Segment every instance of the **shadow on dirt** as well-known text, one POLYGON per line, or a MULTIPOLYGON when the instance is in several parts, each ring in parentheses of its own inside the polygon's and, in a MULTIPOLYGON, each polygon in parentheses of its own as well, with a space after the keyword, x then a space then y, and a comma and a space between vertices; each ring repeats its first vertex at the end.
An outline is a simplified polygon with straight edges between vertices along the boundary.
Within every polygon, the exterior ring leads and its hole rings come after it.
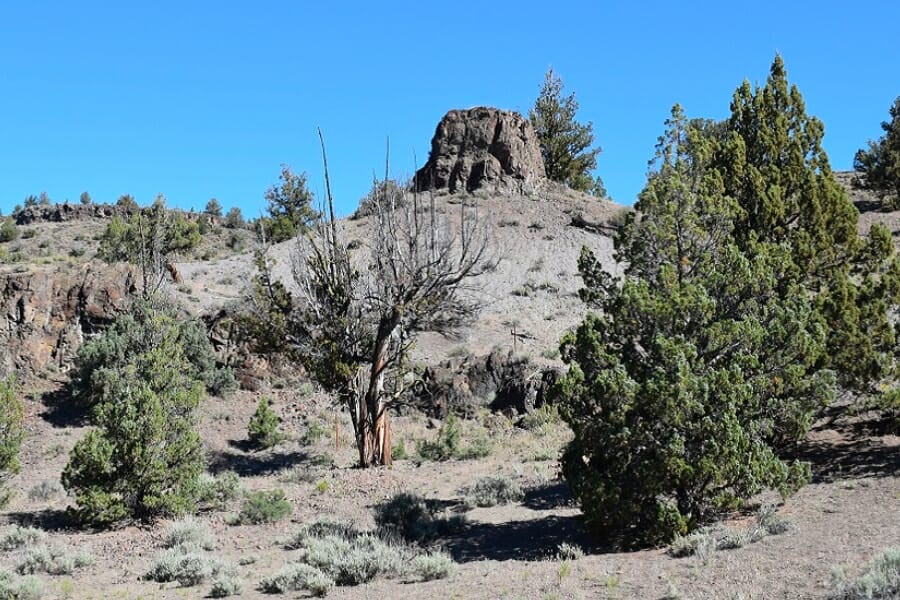
POLYGON ((54 427, 61 428, 86 425, 89 421, 90 409, 75 401, 68 386, 64 386, 59 389, 46 392, 41 396, 41 401, 45 408, 40 414, 41 418, 54 427))
POLYGON ((445 540, 445 548, 457 562, 469 562, 487 560, 503 561, 508 560, 537 561, 555 557, 560 544, 564 543, 579 545, 587 551, 596 551, 587 532, 584 528, 580 515, 566 516, 552 515, 528 521, 512 521, 501 523, 472 523, 458 536, 445 540))
POLYGON ((558 481, 545 486, 532 488, 526 491, 522 505, 533 510, 549 510, 557 508, 572 507, 575 503, 568 486, 564 481, 558 481))
POLYGON ((22 526, 35 527, 50 532, 64 531, 74 529, 80 527, 72 514, 63 509, 45 509, 45 510, 22 512, 11 512, 6 514, 6 519, 10 523, 22 526))
POLYGON ((844 479, 855 479, 869 477, 879 477, 896 476, 900 471, 900 446, 887 444, 878 439, 862 439, 836 443, 815 441, 805 442, 792 457, 810 462, 812 469, 814 483, 826 483, 844 479))
POLYGON ((312 463, 314 456, 304 451, 274 452, 264 451, 258 453, 228 450, 221 452, 215 452, 208 455, 208 467, 211 472, 233 471, 238 475, 244 477, 276 474, 299 464, 312 463))

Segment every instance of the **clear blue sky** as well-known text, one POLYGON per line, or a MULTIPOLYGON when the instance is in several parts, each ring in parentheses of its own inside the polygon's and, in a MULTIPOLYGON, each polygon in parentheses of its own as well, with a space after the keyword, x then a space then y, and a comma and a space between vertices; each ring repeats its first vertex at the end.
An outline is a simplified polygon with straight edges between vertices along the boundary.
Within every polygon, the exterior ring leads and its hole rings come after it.
POLYGON ((581 103, 580 120, 593 121, 598 143, 604 148, 597 169, 615 200, 631 204, 643 184, 647 163, 672 103, 681 102, 690 117, 725 118, 732 92, 744 80, 763 81, 776 51, 783 54, 791 81, 799 86, 809 110, 826 124, 825 146, 836 169, 850 169, 855 150, 880 133, 879 125, 900 90, 900 3, 887 0, 854 3, 825 1, 685 2, 480 2, 315 2, 295 1, 227 2, 59 2, 12 0, 0 3, 0 204, 6 214, 27 195, 46 191, 54 201, 75 200, 87 189, 96 201, 112 201, 125 192, 147 204, 161 191, 172 205, 201 209, 211 196, 254 217, 264 207, 263 191, 277 179, 282 162, 308 174, 314 191, 324 188, 316 127, 326 135, 334 191, 342 214, 351 211, 370 185, 374 171, 383 172, 385 137, 391 136, 393 176, 412 175, 415 151, 420 165, 427 159, 431 136, 440 117, 451 108, 486 105, 528 112, 547 68, 552 66, 581 103))

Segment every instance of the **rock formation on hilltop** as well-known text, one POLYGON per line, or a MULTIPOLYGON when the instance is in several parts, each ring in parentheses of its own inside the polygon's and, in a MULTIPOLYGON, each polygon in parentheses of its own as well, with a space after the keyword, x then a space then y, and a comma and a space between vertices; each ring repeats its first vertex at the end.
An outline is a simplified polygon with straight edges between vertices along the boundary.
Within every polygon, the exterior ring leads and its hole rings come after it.
POLYGON ((530 193, 546 176, 537 136, 530 122, 519 113, 487 107, 477 107, 464 110, 451 110, 442 119, 436 129, 428 162, 416 174, 416 185, 419 190, 448 189, 451 193, 481 189, 519 193, 530 193))

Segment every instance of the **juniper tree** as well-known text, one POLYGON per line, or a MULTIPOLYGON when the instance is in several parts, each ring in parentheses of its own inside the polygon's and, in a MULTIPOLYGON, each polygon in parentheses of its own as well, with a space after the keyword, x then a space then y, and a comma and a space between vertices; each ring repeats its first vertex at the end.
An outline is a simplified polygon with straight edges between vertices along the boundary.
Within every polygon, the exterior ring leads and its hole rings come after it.
POLYGON ((210 215, 218 217, 222 217, 222 207, 216 198, 211 198, 207 203, 205 207, 204 212, 210 215))
POLYGON ((854 169, 861 175, 860 182, 862 186, 876 192, 881 198, 886 208, 893 210, 900 206, 900 97, 897 97, 890 109, 890 121, 882 122, 881 127, 884 132, 883 136, 876 140, 868 142, 868 150, 860 149, 856 154, 854 160, 854 169))
POLYGON ((93 419, 96 427, 75 444, 62 475, 62 484, 76 499, 78 517, 87 522, 103 525, 130 518, 150 519, 160 515, 176 515, 193 510, 199 493, 198 478, 204 469, 203 449, 196 429, 198 420, 197 410, 203 393, 202 383, 187 376, 190 371, 178 338, 177 325, 172 324, 154 347, 132 357, 124 367, 103 371, 96 380, 101 399, 93 408, 93 419))
POLYGON ((282 165, 280 179, 280 185, 270 187, 265 195, 268 205, 269 217, 262 222, 267 240, 276 243, 290 239, 308 228, 317 216, 317 212, 312 208, 313 196, 312 192, 308 189, 306 173, 295 174, 288 165, 282 165))
POLYGON ((576 121, 576 116, 579 106, 574 94, 563 96, 563 82, 550 68, 545 75, 545 80, 533 107, 529 112, 529 118, 536 132, 544 162, 546 174, 549 179, 567 184, 570 188, 586 192, 597 188, 595 183, 603 183, 591 178, 590 172, 596 168, 596 158, 601 148, 591 148, 594 138, 592 123, 582 124, 576 121))
POLYGON ((24 436, 24 415, 22 403, 17 394, 17 389, 13 377, 0 381, 0 507, 5 506, 12 495, 4 486, 8 477, 18 472, 20 467, 18 457, 20 449, 24 436))
POLYGON ((767 487, 789 493, 808 478, 808 466, 780 458, 781 450, 803 438, 818 410, 846 386, 871 391, 894 373, 893 334, 886 312, 896 304, 898 271, 889 236, 877 226, 866 241, 857 237, 854 207, 836 184, 821 145, 822 123, 806 116, 799 91, 788 86, 781 57, 776 57, 767 85, 754 89, 745 83, 735 94, 731 117, 722 125, 689 120, 675 107, 636 209, 617 239, 618 259, 628 265, 621 283, 606 274, 588 250, 578 263, 585 285, 580 296, 597 311, 562 341, 563 357, 571 366, 557 387, 561 413, 576 433, 563 458, 563 471, 582 507, 589 525, 602 536, 626 543, 658 543, 691 529, 767 487))

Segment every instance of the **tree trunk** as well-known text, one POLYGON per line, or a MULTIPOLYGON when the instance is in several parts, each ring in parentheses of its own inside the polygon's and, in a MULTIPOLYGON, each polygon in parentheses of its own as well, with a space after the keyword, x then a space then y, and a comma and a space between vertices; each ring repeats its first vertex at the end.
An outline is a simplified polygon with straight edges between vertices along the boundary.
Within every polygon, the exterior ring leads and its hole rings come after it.
POLYGON ((384 372, 387 362, 387 355, 392 334, 400 322, 400 312, 395 306, 390 314, 381 318, 377 333, 368 389, 365 398, 365 407, 361 412, 367 413, 360 442, 361 466, 365 467, 375 464, 392 465, 390 424, 386 406, 383 400, 384 372))

